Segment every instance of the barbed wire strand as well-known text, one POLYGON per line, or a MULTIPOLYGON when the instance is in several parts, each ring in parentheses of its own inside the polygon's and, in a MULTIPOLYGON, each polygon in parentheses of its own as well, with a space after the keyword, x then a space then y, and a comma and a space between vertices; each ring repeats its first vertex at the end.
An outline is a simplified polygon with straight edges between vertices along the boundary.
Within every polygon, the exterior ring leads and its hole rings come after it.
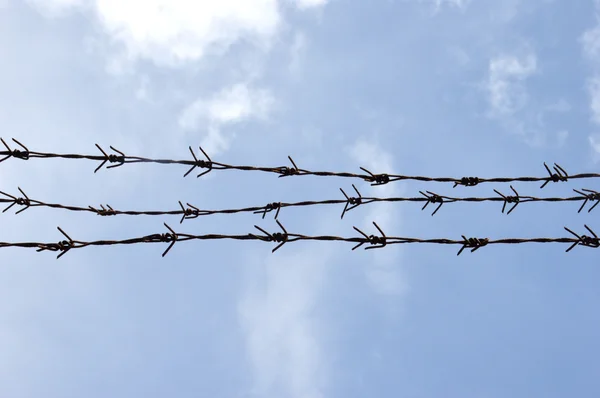
POLYGON ((364 197, 353 184, 352 186, 357 196, 349 196, 341 187, 340 189, 345 199, 332 199, 294 202, 272 202, 262 206, 255 206, 231 209, 223 209, 211 210, 201 209, 187 202, 185 207, 182 202, 178 201, 180 209, 176 210, 118 210, 107 204, 96 207, 90 206, 84 207, 45 202, 35 199, 31 199, 19 186, 18 189, 22 196, 13 195, 0 191, 0 204, 8 204, 3 213, 17 205, 21 208, 15 211, 17 215, 32 207, 42 207, 66 210, 76 212, 88 212, 103 216, 115 216, 119 215, 138 216, 181 216, 180 223, 187 219, 193 219, 198 217, 219 214, 251 213, 262 214, 263 220, 267 213, 275 212, 274 219, 278 217, 281 209, 289 207, 300 207, 330 205, 344 205, 341 215, 342 220, 346 213, 362 205, 385 202, 391 203, 398 202, 426 202, 420 210, 424 210, 431 204, 437 206, 430 215, 435 215, 445 203, 470 202, 503 202, 502 210, 504 214, 508 204, 510 208, 505 214, 510 214, 520 203, 545 202, 583 202, 579 208, 578 213, 582 211, 588 202, 593 203, 588 209, 589 214, 600 202, 600 193, 591 189, 572 190, 580 196, 566 197, 545 197, 521 196, 511 185, 510 187, 514 195, 506 195, 494 189, 498 197, 453 197, 442 195, 429 191, 419 191, 422 196, 418 197, 364 197))
POLYGON ((19 148, 12 149, 4 139, 0 138, 5 150, 0 151, 0 163, 12 158, 24 160, 57 158, 62 159, 76 159, 100 162, 94 171, 98 171, 108 163, 107 169, 120 167, 125 164, 136 163, 146 163, 183 165, 191 168, 184 174, 184 178, 197 169, 204 170, 196 176, 200 177, 216 170, 257 171, 276 174, 280 177, 299 176, 315 176, 353 178, 368 182, 375 186, 388 184, 389 182, 411 180, 426 182, 433 182, 452 183, 456 186, 475 186, 481 183, 534 182, 542 182, 541 189, 549 183, 567 182, 568 180, 600 177, 600 173, 584 173, 569 175, 562 167, 555 163, 551 168, 544 162, 544 166, 548 176, 538 177, 496 177, 492 178, 470 177, 455 178, 451 177, 439 177, 413 176, 383 173, 379 174, 373 173, 364 167, 360 167, 364 174, 346 172, 314 171, 299 168, 294 160, 288 155, 291 166, 267 167, 234 165, 213 161, 203 149, 199 148, 205 159, 199 159, 190 146, 189 150, 192 156, 193 160, 159 159, 135 156, 129 156, 112 146, 109 147, 114 153, 109 153, 97 144, 95 144, 100 153, 99 155, 74 154, 65 154, 31 151, 26 146, 16 139, 11 139, 19 148))
POLYGON ((55 243, 29 242, 0 242, 0 248, 14 247, 35 249, 39 252, 44 251, 58 252, 57 259, 72 250, 96 246, 106 246, 127 245, 147 243, 164 243, 168 245, 162 254, 163 258, 174 247, 175 243, 196 240, 225 240, 256 241, 276 243, 273 253, 286 244, 301 241, 318 241, 354 243, 353 250, 365 245, 364 250, 377 249, 396 244, 423 244, 456 245, 460 246, 457 256, 467 249, 473 252, 488 245, 538 243, 563 243, 571 245, 566 249, 567 253, 577 246, 596 248, 600 247, 600 240, 594 231, 585 224, 586 229, 591 235, 580 235, 565 227, 563 228, 573 236, 571 237, 549 238, 514 238, 496 239, 468 237, 462 235, 462 240, 450 239, 423 239, 408 237, 401 237, 387 236, 379 226, 374 222, 373 223, 380 235, 368 235, 357 227, 353 227, 361 236, 347 237, 322 235, 318 236, 312 236, 293 233, 289 233, 280 222, 276 220, 281 232, 270 233, 255 224, 255 228, 263 234, 261 235, 250 233, 242 235, 209 234, 195 235, 175 232, 170 226, 164 223, 168 232, 158 233, 135 238, 119 240, 106 240, 84 241, 72 239, 63 229, 57 227, 65 239, 55 243))

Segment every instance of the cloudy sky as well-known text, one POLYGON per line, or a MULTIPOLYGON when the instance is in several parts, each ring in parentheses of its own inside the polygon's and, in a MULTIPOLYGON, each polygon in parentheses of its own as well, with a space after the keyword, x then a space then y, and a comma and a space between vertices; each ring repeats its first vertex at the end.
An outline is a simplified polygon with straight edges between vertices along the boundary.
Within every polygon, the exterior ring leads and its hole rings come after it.
MULTIPOLYGON (((454 177, 544 175, 543 162, 557 162, 570 173, 597 172, 600 159, 600 2, 547 0, 123 0, 0 0, 0 137, 18 139, 32 150, 97 154, 95 143, 134 155, 188 159, 188 146, 201 146, 218 162, 273 166, 286 165, 290 154, 301 168, 359 172, 359 165, 380 172, 454 177)), ((456 257, 456 248, 419 245, 353 252, 346 243, 290 243, 272 255, 270 244, 225 241, 180 243, 163 259, 163 244, 88 249, 70 252, 57 261, 54 254, 7 248, 0 253, 0 396, 5 397, 337 397, 596 397, 600 395, 598 252, 581 246, 566 254, 564 245, 494 246, 456 257)), ((339 188, 352 191, 349 180, 330 178, 279 178, 268 174, 227 172, 183 179, 184 166, 131 165, 94 174, 94 162, 10 159, 0 165, 0 190, 16 194, 19 186, 33 199, 82 206, 108 204, 118 209, 177 210, 179 200, 209 209, 264 205, 269 202, 340 198, 339 188)), ((577 212, 578 204, 522 204, 509 217, 500 213, 501 203, 445 205, 433 218, 416 203, 361 206, 340 220, 341 207, 283 208, 278 219, 292 232, 354 236, 354 224, 372 233, 374 220, 390 235, 430 238, 566 236, 563 225, 582 233, 584 223, 600 231, 597 213, 577 212)), ((124 238, 164 232, 163 221, 187 233, 250 233, 254 224, 275 232, 274 219, 250 214, 203 217, 179 225, 177 217, 103 217, 35 207, 17 216, 12 210, 1 215, 0 241, 59 241, 58 225, 79 240, 124 238)), ((406 182, 373 187, 359 181, 357 187, 364 196, 416 196, 424 188, 441 194, 493 196, 493 188, 508 192, 508 186, 457 187, 406 182)), ((522 195, 568 196, 574 188, 600 189, 596 180, 580 180, 539 188, 537 184, 513 184, 522 195)))

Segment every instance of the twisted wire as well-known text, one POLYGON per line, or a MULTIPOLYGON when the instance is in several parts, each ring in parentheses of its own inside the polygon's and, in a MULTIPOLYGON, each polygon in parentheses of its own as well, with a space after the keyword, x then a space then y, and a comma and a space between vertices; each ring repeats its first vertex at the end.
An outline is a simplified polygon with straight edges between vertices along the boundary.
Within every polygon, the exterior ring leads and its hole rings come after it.
POLYGON ((219 214, 253 213, 262 215, 263 219, 267 213, 275 212, 274 218, 278 217, 282 208, 333 205, 344 205, 341 215, 341 219, 348 212, 360 206, 373 203, 424 202, 421 210, 425 210, 429 205, 436 206, 431 215, 435 215, 444 204, 463 202, 479 203, 484 202, 503 202, 502 213, 509 207, 506 214, 510 214, 520 203, 549 202, 581 202, 578 213, 589 203, 588 213, 594 210, 600 201, 600 193, 589 189, 573 190, 579 196, 563 197, 538 197, 521 195, 511 186, 514 195, 506 195, 497 190, 494 190, 498 196, 492 197, 455 197, 440 195, 430 191, 420 191, 421 196, 413 197, 364 197, 353 184, 352 186, 357 196, 350 196, 342 189, 343 199, 308 200, 295 202, 271 202, 265 205, 226 209, 201 209, 189 203, 185 206, 179 201, 179 209, 171 210, 118 210, 109 205, 91 206, 84 207, 45 202, 37 199, 32 199, 19 187, 20 197, 0 191, 0 204, 8 204, 3 213, 16 206, 21 206, 15 213, 19 214, 31 207, 41 207, 66 210, 76 212, 87 212, 102 216, 116 216, 120 215, 135 216, 181 216, 180 223, 187 219, 193 219, 198 217, 219 214))
POLYGON ((496 177, 490 178, 474 177, 470 176, 458 178, 446 177, 411 176, 407 175, 384 173, 374 173, 361 166, 362 173, 323 171, 315 171, 299 168, 294 160, 288 156, 291 165, 274 167, 239 165, 234 165, 213 161, 203 149, 199 148, 205 159, 199 159, 190 146, 189 150, 193 158, 184 160, 153 158, 127 155, 123 152, 111 146, 113 153, 109 153, 97 144, 95 145, 101 154, 96 155, 69 153, 57 153, 33 151, 19 141, 13 138, 13 142, 19 147, 12 149, 1 137, 0 140, 6 150, 0 150, 0 163, 12 158, 23 160, 55 158, 59 159, 86 160, 100 162, 94 172, 99 171, 105 164, 107 169, 120 167, 126 164, 137 163, 150 163, 166 165, 182 165, 190 167, 184 177, 196 169, 204 170, 197 175, 198 178, 215 170, 221 171, 226 170, 253 171, 277 174, 279 177, 302 176, 338 177, 359 179, 370 183, 375 186, 384 185, 392 182, 410 180, 425 182, 453 183, 454 187, 459 186, 474 186, 484 183, 531 182, 542 182, 541 189, 549 183, 567 182, 569 180, 600 177, 600 173, 582 173, 569 175, 564 168, 555 163, 551 169, 545 162, 544 165, 547 176, 496 177))
POLYGON ((167 232, 151 234, 139 237, 119 240, 98 240, 86 241, 73 239, 61 228, 57 227, 65 239, 55 242, 48 243, 40 242, 0 242, 0 248, 14 247, 35 249, 39 252, 45 251, 58 252, 57 259, 70 251, 95 246, 106 246, 127 245, 147 243, 164 243, 168 245, 162 254, 163 258, 174 246, 178 242, 201 240, 229 240, 256 241, 276 243, 273 253, 286 244, 301 241, 342 242, 355 244, 352 251, 364 245, 366 250, 383 248, 390 245, 405 244, 419 244, 460 245, 458 256, 467 248, 472 252, 490 245, 500 245, 534 243, 561 243, 568 244, 567 253, 577 246, 596 248, 600 247, 600 240, 594 231, 586 225, 584 226, 590 235, 578 234, 566 227, 564 229, 572 235, 568 237, 548 238, 513 238, 493 239, 461 236, 463 240, 441 238, 425 239, 406 237, 387 236, 379 226, 373 221, 379 235, 373 234, 369 235, 358 228, 352 227, 360 235, 352 237, 325 235, 313 236, 295 233, 289 233, 277 219, 276 221, 281 231, 271 233, 260 227, 255 225, 256 229, 262 233, 261 235, 251 233, 239 235, 211 234, 196 235, 176 232, 166 223, 167 232))

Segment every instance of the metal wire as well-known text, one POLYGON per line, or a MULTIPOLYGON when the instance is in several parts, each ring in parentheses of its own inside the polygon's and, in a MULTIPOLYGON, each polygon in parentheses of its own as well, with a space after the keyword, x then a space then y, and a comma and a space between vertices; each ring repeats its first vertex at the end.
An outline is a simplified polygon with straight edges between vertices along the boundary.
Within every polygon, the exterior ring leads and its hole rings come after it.
POLYGON ((285 244, 294 242, 303 241, 346 242, 355 244, 352 251, 366 244, 365 250, 383 248, 389 245, 402 244, 422 244, 455 245, 461 246, 457 254, 459 256, 466 248, 473 252, 488 245, 497 245, 533 243, 565 243, 571 245, 566 249, 567 253, 577 246, 596 248, 600 247, 600 240, 594 231, 585 224, 586 229, 592 236, 580 235, 565 227, 572 237, 547 238, 514 238, 496 239, 469 237, 462 235, 462 240, 448 239, 422 239, 410 237, 401 237, 387 236, 379 226, 374 222, 373 223, 380 235, 368 235, 356 227, 352 228, 361 235, 353 237, 330 236, 326 235, 312 236, 288 232, 280 222, 276 220, 282 232, 271 233, 260 227, 255 225, 255 228, 263 234, 261 235, 250 233, 242 235, 231 235, 213 234, 195 235, 176 232, 165 223, 168 232, 151 234, 140 237, 120 240, 105 240, 85 241, 72 239, 63 229, 57 227, 65 239, 55 243, 29 242, 0 242, 0 248, 17 247, 35 249, 39 252, 44 251, 58 252, 57 258, 61 257, 68 252, 75 249, 81 249, 94 246, 104 246, 127 245, 146 243, 165 243, 169 245, 162 254, 163 258, 172 249, 175 243, 196 240, 236 240, 269 242, 278 244, 271 252, 276 251, 285 244))
POLYGON ((31 151, 22 143, 13 138, 14 143, 18 145, 18 149, 12 149, 4 140, 0 139, 6 150, 0 151, 0 163, 10 158, 25 160, 54 158, 87 160, 100 162, 94 172, 99 170, 108 163, 107 169, 119 167, 132 163, 146 163, 182 165, 190 167, 183 177, 188 175, 197 168, 203 171, 196 176, 200 177, 214 170, 256 171, 276 174, 280 177, 297 176, 308 176, 339 177, 359 179, 370 183, 375 186, 382 185, 396 181, 413 180, 427 182, 447 182, 452 183, 456 186, 474 186, 483 183, 528 182, 542 182, 541 189, 551 182, 565 182, 569 180, 600 177, 599 173, 584 173, 569 175, 562 167, 555 163, 551 169, 544 163, 545 169, 548 175, 539 177, 496 177, 492 178, 470 177, 455 178, 451 177, 439 177, 413 176, 383 173, 375 174, 363 167, 359 167, 364 173, 337 172, 325 171, 313 171, 299 168, 292 158, 288 156, 291 166, 268 167, 232 165, 213 161, 201 147, 200 150, 205 159, 199 159, 190 146, 189 149, 193 160, 158 159, 126 155, 121 151, 111 146, 110 147, 114 153, 109 153, 97 144, 95 145, 101 154, 97 155, 75 154, 65 154, 31 151))
POLYGON ((362 205, 381 202, 425 202, 421 210, 425 210, 430 204, 437 206, 431 215, 435 215, 443 204, 462 202, 503 202, 502 210, 503 214, 509 204, 509 208, 506 214, 510 214, 520 203, 543 202, 582 202, 577 213, 581 212, 588 203, 594 203, 587 209, 590 213, 600 202, 600 193, 589 189, 573 190, 580 196, 566 197, 544 197, 522 196, 511 186, 514 195, 506 195, 496 190, 497 197, 454 197, 439 195, 430 191, 420 192, 421 197, 364 197, 353 184, 352 186, 357 196, 350 196, 340 188, 345 199, 333 199, 292 202, 272 202, 262 206, 256 206, 231 209, 221 209, 213 210, 201 209, 189 203, 185 206, 179 201, 179 209, 173 210, 118 210, 109 205, 96 207, 90 206, 84 207, 45 202, 36 199, 32 199, 19 187, 20 196, 13 195, 0 191, 0 204, 4 203, 9 205, 2 212, 10 210, 14 206, 21 206, 15 213, 19 214, 31 207, 40 207, 60 209, 76 212, 88 212, 103 216, 115 216, 119 215, 138 216, 181 216, 180 223, 188 219, 192 219, 202 216, 221 214, 250 213, 261 214, 263 219, 267 213, 275 212, 274 218, 278 217, 281 209, 288 207, 300 207, 330 205, 344 205, 341 215, 341 219, 348 212, 362 205))
MULTIPOLYGON (((373 223, 379 234, 368 235, 356 227, 353 227, 359 236, 347 237, 325 235, 313 236, 288 232, 277 219, 281 232, 270 233, 258 226, 254 226, 261 234, 250 233, 241 235, 208 234, 198 235, 177 233, 165 223, 168 232, 159 233, 121 240, 73 240, 63 229, 57 227, 65 239, 55 243, 31 242, 0 242, 0 248, 17 247, 35 249, 39 252, 46 251, 58 252, 57 259, 73 249, 81 249, 94 246, 128 245, 146 243, 164 243, 168 245, 162 256, 166 255, 176 243, 195 240, 246 240, 277 243, 272 253, 288 243, 302 241, 347 242, 354 244, 352 251, 362 246, 367 249, 383 248, 389 245, 418 243, 423 244, 456 245, 460 246, 457 256, 467 249, 473 252, 485 246, 498 244, 549 243, 568 243, 567 253, 577 246, 600 248, 600 238, 585 224, 586 229, 591 235, 579 235, 565 227, 571 237, 547 238, 517 238, 495 239, 462 236, 460 240, 443 238, 431 239, 387 236, 377 224, 373 223)), ((503 202, 502 214, 510 204, 509 215, 520 203, 537 202, 582 202, 578 212, 582 211, 588 202, 593 203, 587 211, 592 211, 600 201, 600 193, 590 189, 574 190, 579 196, 567 197, 546 197, 522 196, 511 186, 512 194, 506 195, 494 189, 498 197, 455 197, 440 195, 430 191, 420 192, 421 197, 363 197, 353 184, 357 196, 350 196, 340 189, 345 199, 336 199, 294 202, 273 202, 266 205, 233 209, 203 210, 188 203, 186 208, 179 202, 180 209, 164 211, 117 210, 108 205, 80 207, 46 202, 30 198, 19 188, 22 197, 1 192, 0 203, 8 204, 3 213, 16 206, 20 207, 15 214, 19 214, 31 207, 44 207, 79 212, 91 212, 101 216, 128 215, 181 216, 180 222, 200 216, 249 212, 265 215, 274 211, 276 220, 282 208, 340 204, 344 205, 341 217, 361 205, 378 202, 424 202, 422 211, 430 204, 437 206, 431 215, 436 214, 443 204, 459 202, 503 202)), ((600 174, 592 173, 570 175, 560 166, 555 163, 552 170, 544 163, 548 176, 542 177, 503 177, 493 178, 465 177, 461 178, 410 176, 394 174, 375 174, 361 167, 364 174, 322 171, 312 171, 299 168, 292 158, 288 157, 292 166, 271 167, 237 166, 213 161, 204 150, 199 148, 206 160, 199 160, 189 147, 193 160, 155 159, 127 155, 111 146, 113 153, 109 154, 96 144, 102 155, 62 154, 31 151, 19 141, 12 139, 21 149, 11 149, 5 141, 0 139, 7 151, 0 151, 0 163, 10 158, 25 160, 54 158, 87 160, 100 162, 95 172, 103 167, 114 168, 133 163, 177 164, 190 167, 184 177, 196 169, 203 170, 196 177, 200 177, 214 170, 258 171, 277 174, 281 177, 306 175, 355 178, 369 182, 373 185, 383 185, 393 181, 412 180, 431 182, 452 182, 455 186, 472 186, 489 182, 542 182, 541 189, 551 182, 565 182, 571 179, 598 178, 600 174)))

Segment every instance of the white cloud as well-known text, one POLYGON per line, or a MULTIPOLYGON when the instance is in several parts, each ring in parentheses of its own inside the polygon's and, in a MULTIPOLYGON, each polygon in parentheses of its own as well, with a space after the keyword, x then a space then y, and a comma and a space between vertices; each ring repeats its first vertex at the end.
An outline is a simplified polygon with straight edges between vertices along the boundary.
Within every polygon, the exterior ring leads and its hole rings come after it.
POLYGON ((307 45, 307 40, 306 35, 301 32, 297 32, 294 37, 294 39, 290 48, 290 59, 288 67, 291 73, 295 75, 299 73, 304 55, 307 45))
POLYGON ((318 7, 323 6, 329 1, 327 0, 295 0, 295 2, 298 8, 302 9, 318 7))
POLYGON ((202 100, 198 100, 191 105, 191 109, 188 109, 187 118, 183 124, 194 123, 198 117, 205 117, 220 124, 236 122, 251 117, 263 118, 267 116, 273 101, 271 94, 268 90, 260 89, 252 89, 244 84, 237 84, 222 90, 207 101, 202 100))
MULTIPOLYGON (((600 125, 600 21, 599 19, 594 27, 584 32, 580 39, 584 54, 592 64, 594 71, 594 76, 588 79, 588 91, 590 98, 590 103, 591 119, 595 124, 600 125)), ((596 153, 600 153, 600 136, 597 134, 591 134, 588 136, 589 144, 596 153)), ((600 11, 600 1, 595 1, 597 11, 600 11)))
POLYGON ((96 10, 105 30, 116 40, 124 44, 130 58, 148 58, 160 64, 177 64, 182 62, 199 60, 211 46, 226 48, 243 37, 251 40, 266 41, 275 33, 280 23, 276 0, 255 0, 251 1, 233 0, 208 1, 170 0, 96 0, 96 10))
MULTIPOLYGON (((237 65, 238 80, 252 81, 261 75, 260 66, 264 50, 268 49, 284 26, 282 4, 291 4, 297 9, 302 10, 324 6, 328 0, 126 0, 30 0, 32 5, 41 10, 50 10, 53 14, 75 9, 94 17, 103 32, 109 37, 111 45, 107 46, 103 39, 85 38, 91 51, 108 52, 107 69, 110 73, 120 74, 135 70, 136 61, 150 61, 160 66, 173 67, 182 66, 204 60, 206 56, 223 54, 234 44, 242 42, 251 45, 252 51, 243 53, 237 65), (113 43, 120 50, 114 52, 113 43)), ((242 83, 221 92, 211 99, 201 98, 189 105, 180 115, 179 123, 183 130, 206 130, 204 146, 214 154, 228 149, 231 138, 223 133, 223 126, 251 119, 263 119, 269 112, 273 103, 272 97, 267 90, 252 90, 242 83)), ((298 72, 301 55, 306 45, 306 40, 302 34, 298 34, 292 46, 291 63, 290 68, 298 72)), ((145 77, 135 94, 136 98, 146 101, 150 100, 151 79, 145 77)))
POLYGON ((135 93, 135 96, 138 100, 143 101, 150 101, 151 97, 149 92, 149 88, 150 82, 148 76, 142 76, 138 87, 135 93))
MULTIPOLYGON (((468 5, 471 3, 471 0, 403 0, 409 2, 413 1, 419 3, 425 4, 432 7, 431 8, 432 17, 441 12, 444 7, 451 9, 453 8, 462 11, 466 10, 468 5)), ((395 2, 397 0, 387 0, 391 2, 395 2)))
POLYGON ((188 131, 200 130, 208 127, 208 132, 201 145, 208 151, 215 154, 228 150, 230 138, 222 131, 225 126, 253 119, 263 120, 267 118, 274 104, 274 100, 270 92, 264 89, 254 89, 245 84, 240 83, 220 91, 208 99, 198 99, 184 109, 179 118, 179 124, 182 129, 188 131))
POLYGON ((488 109, 487 116, 499 122, 505 131, 517 136, 527 144, 534 147, 539 147, 551 144, 562 145, 569 136, 560 130, 550 131, 545 122, 546 113, 563 113, 570 110, 570 104, 564 100, 560 100, 547 104, 541 104, 539 100, 531 99, 526 81, 538 71, 537 55, 531 50, 520 50, 515 53, 499 55, 491 59, 488 66, 488 74, 483 87, 486 93, 488 102, 488 109))
POLYGON ((584 32, 580 39, 583 47, 584 53, 587 57, 593 60, 597 60, 600 59, 600 22, 594 27, 584 32))
POLYGON ((593 78, 589 79, 588 84, 588 89, 590 96, 590 109, 592 114, 591 117, 594 123, 600 124, 600 76, 596 76, 593 78))
MULTIPOLYGON (((397 247, 392 250, 384 250, 373 253, 375 261, 365 265, 367 279, 373 289, 380 294, 401 294, 406 288, 399 269, 397 259, 399 251, 397 247)), ((367 169, 374 173, 393 173, 393 160, 391 155, 370 139, 358 139, 350 149, 349 154, 354 160, 367 169)), ((363 221, 364 232, 368 234, 373 233, 378 233, 372 223, 374 220, 385 232, 397 230, 399 226, 399 214, 395 205, 388 203, 379 203, 370 205, 363 221)), ((378 193, 382 196, 398 196, 400 192, 398 183, 392 183, 378 187, 378 193)))
POLYGON ((568 136, 563 130, 550 131, 546 125, 545 119, 546 113, 562 113, 570 111, 570 104, 562 99, 546 105, 530 98, 526 81, 538 71, 537 57, 533 51, 521 49, 515 53, 500 55, 491 59, 488 66, 488 75, 483 86, 486 92, 489 106, 487 116, 501 123, 504 130, 519 137, 527 144, 534 147, 540 147, 550 144, 563 145, 568 136))
MULTIPOLYGON (((282 24, 282 15, 280 11, 280 0, 222 0, 216 1, 200 0, 29 0, 31 4, 46 13, 56 14, 78 6, 95 15, 103 29, 113 41, 123 46, 124 53, 117 57, 118 62, 131 62, 141 59, 151 60, 157 64, 165 66, 176 66, 200 60, 210 51, 222 52, 235 43, 242 40, 253 43, 259 47, 268 48, 282 24)), ((295 0, 296 8, 303 9, 318 7, 326 4, 327 0, 295 0)))
POLYGON ((327 249, 296 252, 283 248, 276 255, 268 257, 264 267, 251 266, 254 270, 263 268, 265 274, 253 272, 252 279, 262 279, 250 288, 239 303, 239 318, 245 334, 248 356, 255 374, 255 393, 260 396, 287 396, 297 398, 312 398, 322 397, 327 369, 321 338, 320 322, 316 314, 316 303, 324 278, 325 268, 330 258, 327 249))
POLYGON ((38 9, 42 14, 48 17, 55 17, 64 15, 65 13, 74 9, 82 6, 86 4, 87 0, 26 0, 26 2, 38 9))
POLYGON ((443 5, 447 5, 453 7, 459 8, 460 9, 464 9, 469 4, 471 0, 434 0, 435 10, 438 11, 443 5))
POLYGON ((594 135, 590 135, 588 138, 590 145, 595 152, 600 155, 600 134, 592 134, 594 135))
POLYGON ((504 55, 493 58, 489 64, 489 75, 486 87, 489 95, 488 98, 491 110, 491 114, 495 116, 510 115, 520 110, 526 105, 528 98, 527 92, 522 82, 532 75, 537 70, 537 62, 535 54, 529 53, 521 57, 514 55, 504 55))

